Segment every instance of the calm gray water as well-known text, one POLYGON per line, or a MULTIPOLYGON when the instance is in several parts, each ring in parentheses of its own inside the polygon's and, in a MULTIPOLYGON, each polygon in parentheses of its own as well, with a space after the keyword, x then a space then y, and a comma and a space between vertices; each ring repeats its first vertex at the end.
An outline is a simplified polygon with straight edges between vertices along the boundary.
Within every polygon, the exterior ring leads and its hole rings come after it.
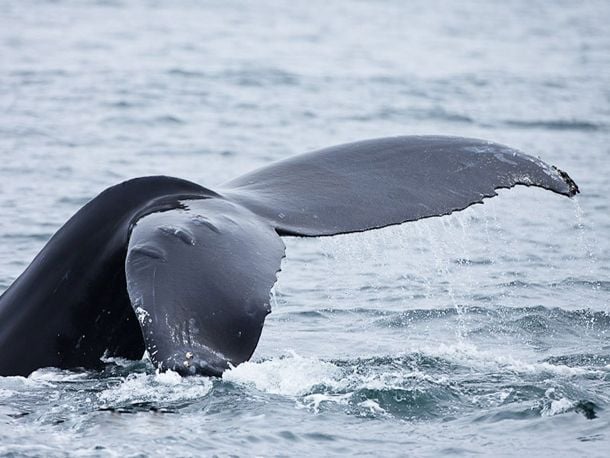
POLYGON ((362 234, 322 239, 286 239, 287 255, 274 291, 273 308, 253 360, 227 373, 223 380, 155 373, 150 363, 113 360, 102 373, 42 369, 27 377, 0 377, 0 454, 14 456, 372 455, 607 456, 610 444, 610 33, 610 4, 606 1, 386 1, 372 2, 94 1, 6 0, 0 8, 0 292, 14 280, 66 219, 105 187, 134 176, 164 174, 186 178, 210 187, 269 162, 320 147, 377 136, 431 133, 481 137, 515 146, 569 171, 583 192, 575 201, 537 189, 517 188, 458 214, 362 234))

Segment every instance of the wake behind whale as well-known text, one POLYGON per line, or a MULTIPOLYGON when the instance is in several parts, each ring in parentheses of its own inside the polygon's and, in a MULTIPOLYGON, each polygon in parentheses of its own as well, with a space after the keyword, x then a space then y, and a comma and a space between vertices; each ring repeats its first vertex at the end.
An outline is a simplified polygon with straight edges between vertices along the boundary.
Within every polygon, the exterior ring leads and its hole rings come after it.
POLYGON ((220 375, 230 366, 249 360, 257 345, 266 316, 270 311, 270 294, 285 251, 281 236, 316 237, 363 231, 452 213, 496 195, 496 190, 520 185, 541 187, 571 198, 579 189, 566 173, 520 151, 484 140, 442 136, 404 136, 370 140, 337 146, 289 158, 230 181, 216 192, 182 179, 160 176, 136 178, 105 190, 76 213, 49 241, 21 276, 0 296, 0 375, 26 375, 43 366, 99 368, 103 355, 140 359, 146 349, 157 369, 172 369, 182 374, 220 375))

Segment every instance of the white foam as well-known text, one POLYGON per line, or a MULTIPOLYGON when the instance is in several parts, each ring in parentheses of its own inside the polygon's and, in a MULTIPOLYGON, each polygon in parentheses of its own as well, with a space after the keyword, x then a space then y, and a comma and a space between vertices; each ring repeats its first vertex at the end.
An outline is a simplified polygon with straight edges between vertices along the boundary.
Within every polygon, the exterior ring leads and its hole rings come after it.
POLYGON ((177 385, 182 383, 183 381, 182 377, 176 371, 169 370, 165 372, 157 372, 156 377, 156 381, 164 385, 177 385))
POLYGON ((318 413, 323 402, 324 403, 348 404, 350 398, 353 393, 341 394, 336 394, 314 393, 304 397, 299 405, 308 408, 312 410, 316 413, 318 413))
POLYGON ((550 403, 545 405, 542 410, 541 413, 542 416, 553 416, 565 413, 573 409, 576 403, 566 398, 561 398, 557 400, 552 400, 550 403))
POLYGON ((384 414, 386 413, 385 409, 381 408, 377 401, 376 401, 372 399, 368 399, 358 404, 360 407, 364 408, 369 409, 371 414, 384 414))
POLYGON ((98 394, 99 401, 110 403, 165 402, 171 402, 183 400, 194 400, 202 398, 209 394, 212 387, 212 381, 206 378, 198 377, 183 378, 175 372, 168 371, 164 373, 151 375, 145 374, 130 374, 117 386, 107 389, 98 394))
POLYGON ((90 374, 83 372, 77 373, 68 371, 64 371, 59 369, 53 368, 43 368, 45 369, 40 369, 33 372, 31 374, 28 378, 32 380, 59 381, 73 381, 85 379, 90 374))
POLYGON ((138 320, 143 325, 148 318, 150 322, 150 314, 146 310, 139 306, 135 308, 135 312, 138 320))
POLYGON ((435 377, 417 369, 406 372, 402 370, 397 370, 392 372, 376 373, 372 373, 350 377, 351 384, 352 388, 359 389, 382 390, 391 390, 393 389, 404 390, 406 386, 412 386, 422 382, 444 386, 448 384, 448 380, 445 376, 435 377))
POLYGON ((313 387, 317 385, 335 385, 337 379, 340 375, 340 369, 332 363, 322 361, 318 359, 302 357, 293 352, 289 355, 260 362, 246 362, 225 372, 223 376, 223 380, 241 384, 255 386, 258 390, 274 394, 279 394, 289 396, 300 396, 309 394, 313 387))
POLYGON ((52 382, 60 383, 63 382, 71 382, 80 381, 86 379, 90 374, 83 372, 76 373, 55 368, 44 368, 32 372, 27 378, 28 384, 49 386, 53 386, 52 382))
POLYGON ((471 396, 471 400, 472 404, 484 407, 490 407, 502 405, 504 402, 514 391, 511 387, 510 389, 478 395, 471 396))
POLYGON ((450 345, 441 344, 435 348, 429 348, 424 351, 430 355, 450 359, 460 363, 467 363, 468 365, 480 368, 496 368, 500 370, 509 371, 517 373, 542 373, 546 372, 561 376, 578 376, 588 374, 602 374, 598 369, 583 367, 572 367, 561 364, 554 364, 546 362, 528 362, 520 360, 510 355, 501 355, 494 352, 479 350, 475 345, 463 342, 450 345))
POLYGON ((10 398, 16 394, 16 392, 12 390, 4 389, 0 389, 0 399, 6 399, 10 398))
MULTIPOLYGON (((109 364, 109 363, 114 364, 121 367, 130 367, 134 365, 134 360, 127 359, 122 357, 114 356, 109 356, 106 351, 103 356, 99 359, 104 363, 109 364)), ((146 350, 142 359, 145 359, 147 353, 146 350)))

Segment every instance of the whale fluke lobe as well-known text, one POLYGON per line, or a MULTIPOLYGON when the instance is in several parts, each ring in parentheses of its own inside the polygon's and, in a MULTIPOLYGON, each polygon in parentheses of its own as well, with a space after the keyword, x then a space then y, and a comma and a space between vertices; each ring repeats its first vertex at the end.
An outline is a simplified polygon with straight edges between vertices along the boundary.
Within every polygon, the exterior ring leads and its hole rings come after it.
POLYGON ((0 297, 0 375, 26 375, 43 366, 97 368, 103 355, 139 358, 146 349, 154 365, 161 370, 173 369, 181 374, 221 375, 224 370, 249 359, 257 346, 266 315, 270 312, 270 294, 285 251, 280 236, 324 236, 368 230, 458 211, 496 195, 496 190, 520 185, 540 187, 568 197, 579 193, 578 186, 565 172, 507 146, 476 139, 436 136, 406 136, 370 140, 332 147, 280 161, 230 181, 215 192, 188 181, 169 177, 140 177, 109 188, 83 207, 54 235, 21 276, 0 297))
POLYGON ((223 193, 271 222, 282 235, 321 236, 361 231, 412 221, 427 217, 444 215, 462 209, 496 195, 495 189, 512 187, 516 185, 536 186, 568 196, 574 195, 579 190, 568 176, 538 159, 506 146, 478 139, 441 136, 403 136, 369 140, 336 146, 286 159, 230 181, 223 186, 223 193))
POLYGON ((220 375, 230 364, 236 365, 249 359, 258 342, 266 315, 270 312, 270 291, 275 281, 284 252, 283 242, 271 226, 244 208, 222 199, 186 201, 186 208, 148 215, 137 222, 131 234, 125 265, 128 291, 131 302, 140 323, 148 354, 157 367, 176 371, 182 374, 220 375), (147 252, 166 253, 163 257, 149 256, 147 252))

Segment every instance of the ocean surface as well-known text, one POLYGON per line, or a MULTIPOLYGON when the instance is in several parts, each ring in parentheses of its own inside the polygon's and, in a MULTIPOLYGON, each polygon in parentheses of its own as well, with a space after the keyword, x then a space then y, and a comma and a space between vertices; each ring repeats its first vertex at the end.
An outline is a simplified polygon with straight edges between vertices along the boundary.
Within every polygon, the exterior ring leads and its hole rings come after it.
POLYGON ((217 379, 158 374, 147 361, 108 360, 103 372, 40 369, 28 377, 0 377, 0 455, 5 456, 522 456, 609 456, 610 436, 610 3, 606 1, 311 1, 307 2, 6 0, 0 3, 0 292, 6 289, 65 220, 104 188, 131 177, 155 174, 178 176, 211 187, 273 161, 313 149, 361 139, 402 134, 445 134, 479 137, 511 145, 567 170, 583 192, 572 200, 538 189, 519 187, 457 214, 361 234, 320 239, 286 238, 287 252, 273 295, 273 307, 254 358, 217 379))

